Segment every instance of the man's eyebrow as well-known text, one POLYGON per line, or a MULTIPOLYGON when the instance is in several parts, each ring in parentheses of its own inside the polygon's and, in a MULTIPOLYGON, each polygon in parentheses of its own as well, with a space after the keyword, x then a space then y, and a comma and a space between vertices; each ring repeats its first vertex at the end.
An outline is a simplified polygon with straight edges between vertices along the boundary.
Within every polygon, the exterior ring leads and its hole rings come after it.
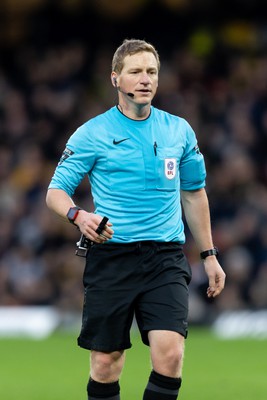
POLYGON ((131 72, 132 71, 141 70, 144 68, 142 67, 137 66, 135 67, 130 67, 128 71, 131 72))
MULTIPOLYGON (((141 71, 144 69, 143 67, 132 67, 128 69, 128 72, 141 71)), ((159 70, 155 67, 151 67, 153 66, 145 68, 145 69, 149 71, 155 71, 159 70)))

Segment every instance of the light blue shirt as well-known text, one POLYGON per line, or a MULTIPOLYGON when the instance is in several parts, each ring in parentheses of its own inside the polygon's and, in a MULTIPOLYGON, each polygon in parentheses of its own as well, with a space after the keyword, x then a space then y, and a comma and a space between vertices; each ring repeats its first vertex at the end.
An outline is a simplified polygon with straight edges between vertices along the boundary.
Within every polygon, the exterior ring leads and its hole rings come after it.
POLYGON ((62 189, 71 196, 86 174, 88 174, 95 207, 95 213, 108 217, 113 226, 114 234, 112 241, 122 243, 145 240, 185 242, 184 229, 180 199, 180 189, 190 191, 205 187, 206 170, 203 157, 198 148, 195 133, 187 122, 183 119, 152 107, 150 116, 145 120, 136 121, 128 118, 119 111, 116 106, 106 112, 88 121, 76 130, 69 140, 48 188, 62 189))

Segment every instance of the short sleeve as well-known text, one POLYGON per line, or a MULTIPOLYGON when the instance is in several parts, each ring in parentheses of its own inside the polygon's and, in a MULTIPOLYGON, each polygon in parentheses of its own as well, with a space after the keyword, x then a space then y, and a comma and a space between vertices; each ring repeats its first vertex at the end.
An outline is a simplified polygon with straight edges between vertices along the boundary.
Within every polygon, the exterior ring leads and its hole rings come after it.
POLYGON ((72 196, 85 175, 89 173, 93 166, 95 161, 95 149, 93 136, 85 123, 75 131, 68 141, 50 183, 49 189, 54 188, 63 190, 71 196, 72 196))
POLYGON ((181 189, 187 191, 194 190, 202 188, 205 186, 206 172, 204 157, 203 156, 199 149, 195 133, 189 124, 184 120, 185 138, 185 150, 180 162, 180 173, 181 189))

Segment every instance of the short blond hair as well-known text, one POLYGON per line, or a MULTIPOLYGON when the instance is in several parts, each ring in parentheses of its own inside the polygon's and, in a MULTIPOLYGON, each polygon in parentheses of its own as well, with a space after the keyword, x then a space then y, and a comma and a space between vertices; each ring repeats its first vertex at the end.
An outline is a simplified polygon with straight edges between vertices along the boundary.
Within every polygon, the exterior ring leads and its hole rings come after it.
POLYGON ((125 39, 121 45, 117 49, 114 54, 112 61, 112 71, 116 72, 116 73, 120 74, 122 70, 124 65, 124 61, 125 57, 129 55, 133 55, 142 52, 148 52, 152 53, 155 57, 157 62, 158 72, 160 68, 160 62, 159 55, 157 51, 153 45, 143 40, 133 39, 125 39))

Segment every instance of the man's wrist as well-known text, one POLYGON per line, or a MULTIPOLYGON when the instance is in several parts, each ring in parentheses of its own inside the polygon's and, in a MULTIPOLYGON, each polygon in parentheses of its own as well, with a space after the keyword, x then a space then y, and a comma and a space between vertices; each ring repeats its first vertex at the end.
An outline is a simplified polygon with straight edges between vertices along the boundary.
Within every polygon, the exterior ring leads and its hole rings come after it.
POLYGON ((218 249, 217 247, 213 247, 213 248, 203 251, 200 253, 200 257, 203 261, 204 260, 208 257, 211 256, 215 256, 217 257, 219 253, 218 249))
POLYGON ((73 206, 72 208, 71 206, 67 214, 68 215, 66 215, 70 223, 73 223, 71 224, 78 226, 75 223, 75 221, 78 216, 80 210, 82 210, 81 208, 77 206, 73 206))

